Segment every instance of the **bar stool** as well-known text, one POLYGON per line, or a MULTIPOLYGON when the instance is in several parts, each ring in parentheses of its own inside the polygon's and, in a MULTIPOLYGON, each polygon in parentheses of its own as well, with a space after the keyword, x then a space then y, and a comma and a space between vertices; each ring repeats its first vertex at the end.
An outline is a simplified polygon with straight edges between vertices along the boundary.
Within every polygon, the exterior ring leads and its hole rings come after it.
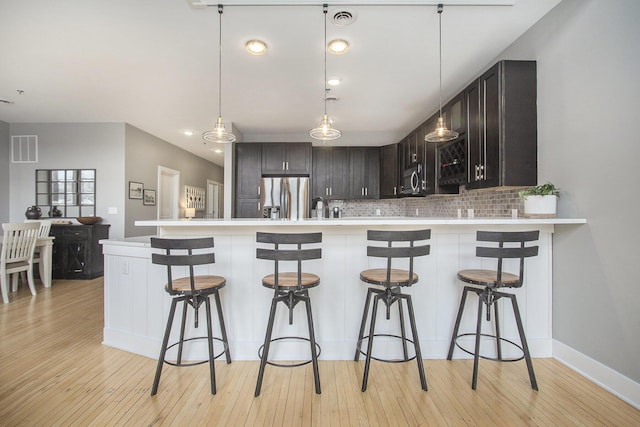
POLYGON ((172 296, 171 305, 160 353, 153 385, 151 395, 156 395, 164 362, 177 367, 200 365, 208 362, 210 369, 211 394, 216 395, 215 369, 214 360, 225 354, 227 364, 231 363, 231 359, 219 293, 219 289, 225 286, 226 282, 224 277, 213 275, 194 275, 194 266, 212 264, 216 261, 214 252, 206 250, 214 247, 214 240, 211 236, 206 238, 175 239, 151 238, 151 247, 165 250, 165 253, 152 253, 152 263, 167 266, 167 282, 165 286, 165 291, 172 296), (185 327, 188 307, 192 307, 194 311, 194 327, 198 328, 199 318, 198 314, 199 308, 204 301, 206 310, 207 336, 185 338, 185 327), (208 347, 208 359, 203 361, 183 362, 182 358, 183 346, 184 342, 206 339, 208 347), (169 346, 168 343, 178 302, 183 302, 183 309, 179 340, 169 346), (214 337, 212 330, 210 295, 214 296, 222 338, 214 337), (173 278, 172 267, 188 268, 188 275, 180 278, 173 278), (166 360, 166 351, 177 345, 178 349, 177 357, 175 362, 166 360), (213 340, 221 341, 225 349, 217 355, 214 355, 213 340))
POLYGON ((413 246, 416 241, 422 241, 430 239, 431 229, 411 231, 384 231, 368 230, 366 238, 370 241, 376 241, 387 242, 387 246, 367 246, 367 256, 372 257, 379 257, 388 259, 386 268, 377 268, 365 270, 360 273, 360 281, 382 287, 384 289, 369 287, 367 293, 354 360, 358 362, 361 352, 366 358, 361 391, 366 391, 371 359, 386 362, 396 363, 417 360, 418 368, 422 389, 427 391, 427 385, 419 342, 411 296, 402 293, 401 288, 410 286, 418 282, 418 276, 414 271, 414 257, 424 256, 430 254, 430 245, 413 246), (407 338, 405 332, 405 323, 402 304, 398 303, 398 310, 400 323, 401 335, 375 334, 375 328, 378 304, 381 300, 386 305, 386 320, 390 319, 391 305, 402 300, 406 301, 412 334, 412 340, 407 338), (395 360, 383 359, 372 356, 373 340, 377 336, 384 336, 402 339, 403 351, 403 358, 395 360), (393 258, 409 258, 409 270, 392 268, 392 262, 393 258), (370 319, 369 335, 364 335, 372 296, 373 296, 373 306, 370 319), (412 358, 408 356, 407 342, 414 344, 415 354, 412 358), (360 350, 364 339, 368 340, 366 353, 360 350), (403 242, 405 246, 393 246, 393 243, 403 242))
POLYGON ((313 369, 316 395, 321 393, 318 365, 318 357, 320 353, 320 346, 316 343, 309 295, 307 290, 319 285, 320 279, 316 274, 302 272, 302 261, 317 259, 321 258, 321 248, 302 249, 305 244, 322 243, 322 233, 307 233, 295 234, 258 232, 255 240, 259 243, 274 244, 273 249, 257 248, 256 255, 258 259, 273 260, 275 266, 274 273, 263 277, 262 282, 263 286, 274 290, 264 343, 259 349, 258 354, 261 360, 255 392, 255 397, 259 396, 266 364, 279 367, 295 367, 313 363, 313 369), (305 303, 309 334, 309 338, 288 336, 272 338, 272 334, 277 305, 281 301, 289 310, 289 325, 293 325, 293 309, 300 301, 305 303), (309 341, 312 359, 295 364, 287 365, 268 360, 270 346, 273 341, 292 339, 309 341), (298 270, 291 272, 280 272, 280 261, 296 261, 298 270))
POLYGON ((529 374, 532 389, 538 390, 530 355, 517 302, 516 295, 497 290, 503 288, 518 288, 523 285, 524 259, 538 255, 538 246, 524 246, 528 242, 539 240, 539 231, 501 232, 477 231, 477 241, 497 243, 497 247, 490 247, 478 246, 476 250, 476 257, 497 258, 497 270, 474 269, 458 271, 457 278, 466 283, 482 286, 465 286, 463 292, 451 340, 447 359, 451 360, 455 346, 474 357, 472 389, 476 390, 479 358, 497 361, 513 362, 525 359, 529 374), (499 312, 497 302, 501 298, 508 298, 511 302, 519 334, 521 345, 500 336, 499 312), (468 292, 474 292, 478 297, 478 308, 475 333, 467 333, 459 334, 460 323, 463 313, 468 292), (480 337, 487 337, 495 339, 497 357, 484 356, 480 354, 480 337), (491 322, 490 309, 493 304, 494 310, 495 335, 482 333, 482 322, 483 306, 486 306, 486 320, 491 322), (504 341, 522 350, 522 356, 514 358, 503 358, 501 344, 504 341), (503 259, 519 259, 519 272, 515 274, 503 271, 503 259), (475 336, 475 351, 470 351, 464 348, 458 343, 458 339, 465 336, 475 336))

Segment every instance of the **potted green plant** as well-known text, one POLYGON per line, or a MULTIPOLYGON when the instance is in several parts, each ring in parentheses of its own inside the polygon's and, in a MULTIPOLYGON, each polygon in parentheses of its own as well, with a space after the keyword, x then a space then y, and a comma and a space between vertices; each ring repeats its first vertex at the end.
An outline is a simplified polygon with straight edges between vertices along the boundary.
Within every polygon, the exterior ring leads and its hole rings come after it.
POLYGON ((557 199, 559 196, 559 189, 553 184, 547 181, 547 183, 525 189, 519 192, 519 196, 524 200, 524 217, 548 218, 552 218, 556 216, 557 199))

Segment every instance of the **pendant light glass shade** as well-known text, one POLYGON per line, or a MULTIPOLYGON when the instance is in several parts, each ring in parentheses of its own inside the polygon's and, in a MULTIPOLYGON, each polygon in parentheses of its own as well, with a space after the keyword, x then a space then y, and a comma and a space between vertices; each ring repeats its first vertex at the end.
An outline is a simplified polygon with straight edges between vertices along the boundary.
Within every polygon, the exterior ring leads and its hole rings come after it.
POLYGON ((212 131, 208 131, 203 133, 203 139, 208 142, 217 143, 231 143, 235 141, 236 137, 233 133, 227 132, 222 117, 218 117, 215 125, 212 131))
POLYGON ((220 143, 231 143, 236 141, 236 136, 231 132, 227 132, 221 114, 221 91, 222 69, 222 20, 223 6, 218 4, 219 22, 219 86, 218 90, 219 98, 218 108, 219 114, 213 130, 204 132, 202 136, 205 142, 220 143))
POLYGON ((443 9, 443 4, 438 4, 437 11, 439 18, 439 116, 437 122, 436 129, 432 132, 428 133, 425 137, 426 142, 438 143, 450 141, 457 139, 460 133, 447 129, 442 116, 442 25, 441 20, 443 9))
POLYGON ((310 136, 315 139, 322 140, 333 140, 337 139, 341 137, 341 133, 338 129, 332 128, 331 123, 329 116, 325 113, 322 118, 320 126, 309 131, 310 136))
POLYGON ((329 117, 326 111, 327 97, 327 78, 326 67, 327 35, 326 37, 327 29, 327 5, 323 4, 324 22, 324 45, 323 43, 324 55, 324 114, 319 127, 314 128, 309 131, 310 136, 315 139, 324 141, 337 139, 341 137, 341 131, 332 127, 331 119, 329 117))

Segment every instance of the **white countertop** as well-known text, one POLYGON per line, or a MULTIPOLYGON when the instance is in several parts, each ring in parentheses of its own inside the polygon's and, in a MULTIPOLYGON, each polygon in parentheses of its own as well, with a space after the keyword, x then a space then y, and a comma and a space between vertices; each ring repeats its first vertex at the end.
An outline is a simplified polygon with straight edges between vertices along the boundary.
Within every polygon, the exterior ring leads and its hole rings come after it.
POLYGON ((217 227, 240 226, 267 226, 271 227, 286 226, 333 226, 378 225, 382 223, 390 225, 524 225, 528 224, 535 225, 584 224, 588 221, 583 218, 549 218, 545 219, 531 218, 476 218, 472 219, 464 218, 404 217, 392 217, 375 216, 371 217, 349 217, 334 219, 318 219, 314 218, 299 220, 287 220, 281 219, 277 220, 265 219, 204 219, 152 220, 135 221, 135 226, 149 226, 194 227, 213 226, 217 227))

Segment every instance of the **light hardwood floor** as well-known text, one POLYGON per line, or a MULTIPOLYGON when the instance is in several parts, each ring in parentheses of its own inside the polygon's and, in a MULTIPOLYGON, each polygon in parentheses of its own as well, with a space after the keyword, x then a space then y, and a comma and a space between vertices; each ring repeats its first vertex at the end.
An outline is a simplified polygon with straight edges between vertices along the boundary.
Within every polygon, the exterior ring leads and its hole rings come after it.
POLYGON ((32 297, 24 285, 17 293, 11 293, 11 303, 0 305, 0 426, 15 426, 195 425, 230 426, 290 425, 294 426, 409 425, 505 425, 640 426, 640 412, 552 359, 534 359, 540 392, 531 391, 525 364, 481 362, 478 389, 470 389, 471 361, 424 360, 430 391, 421 391, 415 363, 399 364, 373 363, 367 393, 360 392, 363 364, 350 361, 320 361, 322 395, 313 393, 313 377, 310 365, 296 369, 267 368, 260 398, 253 397, 258 368, 258 361, 216 362, 218 395, 209 395, 208 365, 179 369, 166 365, 157 396, 151 397, 150 392, 156 361, 102 345, 103 307, 102 278, 90 281, 56 281, 50 290, 38 285, 38 296, 32 297))

